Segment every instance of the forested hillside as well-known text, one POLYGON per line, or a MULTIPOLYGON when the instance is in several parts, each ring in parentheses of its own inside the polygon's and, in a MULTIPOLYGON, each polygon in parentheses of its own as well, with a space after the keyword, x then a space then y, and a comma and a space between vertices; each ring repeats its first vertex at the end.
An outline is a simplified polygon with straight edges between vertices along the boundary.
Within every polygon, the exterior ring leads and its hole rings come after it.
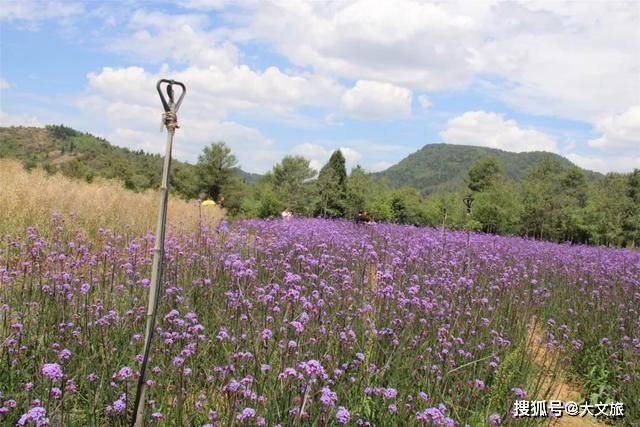
MULTIPOLYGON (((84 179, 90 181, 97 176, 109 179, 116 179, 122 181, 127 189, 139 191, 158 187, 162 171, 162 155, 147 153, 141 150, 136 151, 113 145, 104 139, 87 133, 83 133, 62 125, 53 125, 45 128, 25 127, 0 127, 0 158, 14 158, 22 161, 26 168, 40 166, 50 173, 61 172, 68 177, 84 179)), ((172 191, 186 198, 195 198, 202 191, 196 165, 173 159, 172 164, 172 191)), ((247 181, 254 181, 259 177, 255 174, 247 173, 237 168, 237 175, 247 181)))
MULTIPOLYGON (((429 144, 384 171, 374 174, 376 178, 387 179, 389 184, 394 187, 408 186, 419 190, 424 196, 440 191, 451 191, 458 190, 462 187, 466 172, 473 163, 484 157, 490 156, 496 158, 502 166, 505 176, 517 181, 524 180, 531 168, 545 158, 555 160, 564 170, 574 166, 569 160, 556 154, 545 152, 528 152, 516 153, 485 147, 445 144, 429 144)), ((601 174, 584 170, 588 179, 602 178, 601 174)))

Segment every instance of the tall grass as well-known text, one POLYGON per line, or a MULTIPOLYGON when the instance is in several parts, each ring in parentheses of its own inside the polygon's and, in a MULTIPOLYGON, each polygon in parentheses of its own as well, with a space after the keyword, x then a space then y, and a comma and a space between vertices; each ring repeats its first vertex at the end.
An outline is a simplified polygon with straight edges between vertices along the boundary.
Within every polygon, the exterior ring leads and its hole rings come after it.
MULTIPOLYGON (((100 228, 106 228, 121 232, 126 228, 135 234, 143 234, 150 230, 154 230, 160 194, 154 190, 138 193, 126 189, 117 181, 98 179, 91 183, 70 179, 60 174, 49 175, 41 169, 25 170, 19 162, 0 159, 0 235, 23 233, 27 227, 34 227, 43 232, 51 225, 51 215, 53 211, 64 218, 73 218, 73 225, 94 235, 100 228)), ((216 224, 224 215, 222 210, 216 207, 207 207, 200 210, 197 201, 185 201, 176 197, 170 197, 167 219, 172 223, 189 228, 196 228, 202 210, 204 224, 216 224)))

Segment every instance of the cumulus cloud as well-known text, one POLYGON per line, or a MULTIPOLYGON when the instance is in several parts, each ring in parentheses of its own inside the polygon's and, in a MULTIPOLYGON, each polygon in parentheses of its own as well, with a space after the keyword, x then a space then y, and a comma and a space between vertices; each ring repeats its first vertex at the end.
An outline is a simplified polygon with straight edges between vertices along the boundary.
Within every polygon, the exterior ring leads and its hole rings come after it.
POLYGON ((79 2, 50 1, 32 0, 21 0, 19 1, 4 1, 0 10, 0 21, 7 21, 15 20, 28 21, 38 21, 51 18, 63 18, 82 13, 85 7, 79 2))
POLYGON ((5 89, 7 89, 11 87, 10 83, 6 80, 4 78, 0 77, 0 90, 5 89))
POLYGON ((39 127, 43 126, 42 121, 37 117, 32 115, 20 114, 10 114, 0 110, 0 126, 34 126, 39 127))
POLYGON ((419 103, 423 109, 427 109, 433 106, 433 105, 429 98, 425 95, 420 95, 418 98, 419 103))
POLYGON ((588 144, 595 148, 618 151, 630 151, 640 156, 640 105, 634 105, 622 114, 602 118, 596 122, 596 129, 603 134, 598 138, 590 140, 588 144))
POLYGON ((359 80, 371 80, 390 83, 411 89, 429 91, 465 88, 488 77, 496 84, 482 86, 485 90, 524 111, 590 121, 611 111, 622 111, 638 101, 640 58, 636 53, 640 40, 640 10, 635 2, 463 2, 446 2, 430 3, 414 0, 399 0, 390 7, 389 3, 370 0, 357 0, 352 2, 260 3, 251 7, 249 27, 236 31, 238 39, 269 40, 278 51, 300 66, 312 67, 322 73, 359 80))
POLYGON ((321 72, 361 80, 386 81, 397 85, 428 90, 458 88, 463 87, 471 81, 472 75, 474 22, 470 18, 443 5, 414 1, 405 1, 390 7, 390 3, 368 0, 363 1, 327 3, 323 2, 284 2, 280 3, 264 2, 254 8, 250 27, 238 32, 239 37, 270 40, 278 50, 298 65, 312 67, 321 72))
POLYGON ((640 10, 636 2, 581 2, 520 4, 512 2, 503 2, 495 6, 486 22, 491 36, 482 46, 483 69, 496 74, 507 80, 495 90, 505 101, 522 110, 538 114, 553 115, 592 122, 597 118, 612 111, 623 111, 631 105, 638 102, 640 58, 636 53, 640 40, 640 10))
POLYGON ((636 168, 640 168, 640 155, 631 156, 605 155, 600 155, 596 156, 590 155, 582 155, 575 153, 571 153, 564 156, 577 165, 583 168, 603 173, 614 172, 627 173, 632 171, 636 168))
POLYGON ((115 51, 132 55, 140 59, 170 61, 174 66, 165 65, 156 73, 139 66, 119 68, 107 67, 87 75, 87 91, 78 101, 78 105, 100 119, 114 143, 157 152, 162 148, 156 144, 159 121, 159 102, 155 93, 155 83, 161 77, 168 76, 187 83, 188 93, 178 118, 184 125, 180 132, 187 143, 176 144, 176 155, 193 161, 203 146, 213 141, 226 141, 237 155, 243 167, 251 171, 264 172, 284 153, 273 142, 256 129, 229 120, 230 113, 236 111, 278 117, 295 116, 297 109, 303 106, 318 106, 337 105, 344 88, 332 79, 312 73, 290 73, 273 66, 258 71, 238 62, 238 50, 234 45, 220 37, 216 30, 206 30, 210 23, 206 15, 194 14, 167 15, 160 12, 146 12, 138 10, 133 13, 127 25, 134 32, 110 45, 115 51))
POLYGON ((640 167, 640 105, 636 105, 621 114, 606 116, 596 121, 595 129, 601 133, 600 137, 588 141, 588 145, 595 149, 595 154, 586 155, 575 153, 566 155, 571 161, 584 168, 604 173, 613 171, 626 173, 640 167))
MULTIPOLYGON (((116 69, 107 67, 97 73, 91 73, 87 76, 88 82, 87 92, 78 102, 79 106, 107 129, 106 135, 113 143, 152 152, 162 152, 164 140, 159 133, 160 117, 160 104, 155 91, 155 85, 160 75, 150 73, 140 67, 132 67, 116 69)), ((194 161, 203 147, 212 142, 225 141, 237 155, 243 167, 252 171, 263 172, 269 169, 282 153, 270 139, 266 137, 258 130, 227 119, 227 110, 238 104, 228 103, 224 97, 216 96, 215 92, 216 88, 195 89, 205 81, 197 81, 197 69, 189 69, 173 73, 168 70, 161 70, 161 74, 173 74, 177 80, 188 81, 190 90, 178 115, 182 126, 176 138, 175 153, 177 157, 194 161)))
POLYGON ((445 143, 482 146, 516 152, 531 151, 539 151, 558 152, 556 140, 550 135, 531 128, 520 128, 516 121, 511 119, 505 120, 502 115, 492 112, 480 111, 467 112, 448 121, 446 129, 439 134, 445 143))
POLYGON ((366 119, 405 117, 410 115, 411 111, 412 94, 410 90, 387 83, 359 80, 354 87, 344 93, 341 100, 341 106, 344 111, 354 116, 366 119))
POLYGON ((299 155, 309 160, 311 167, 319 171, 326 163, 329 159, 332 153, 339 148, 345 158, 345 160, 347 171, 356 166, 362 157, 361 153, 350 147, 339 147, 334 149, 330 149, 318 144, 308 143, 304 143, 295 146, 291 149, 290 154, 299 155))
POLYGON ((394 165, 394 163, 386 161, 379 161, 381 162, 376 162, 370 165, 367 169, 368 170, 372 172, 377 172, 385 170, 394 165))
POLYGON ((132 34, 121 37, 109 44, 109 48, 117 52, 126 54, 137 59, 157 63, 165 61, 173 61, 177 63, 186 63, 206 68, 213 66, 223 69, 229 69, 236 64, 239 53, 234 44, 224 39, 217 31, 208 31, 209 19, 205 14, 179 14, 171 15, 160 12, 147 12, 137 9, 130 18, 129 24, 132 34))
MULTIPOLYGON (((169 75, 189 82, 189 93, 180 119, 200 128, 223 133, 240 140, 242 134, 277 153, 287 152, 256 130, 235 122, 241 117, 256 117, 287 126, 303 127, 342 124, 339 119, 348 116, 376 120, 411 116, 412 92, 419 93, 416 104, 423 109, 431 108, 433 91, 470 90, 503 100, 518 111, 574 119, 592 124, 601 136, 587 142, 593 148, 635 154, 633 141, 638 141, 637 113, 640 61, 636 51, 640 41, 640 10, 634 2, 432 2, 401 0, 393 4, 371 0, 340 2, 232 2, 228 0, 189 0, 168 12, 152 11, 133 3, 91 12, 93 17, 104 15, 106 28, 123 28, 109 35, 101 33, 109 50, 133 58, 138 67, 106 67, 88 75, 87 90, 77 103, 104 122, 103 134, 117 135, 139 145, 144 138, 126 130, 155 131, 158 126, 158 100, 151 96, 156 78, 169 75), (253 45, 284 57, 287 65, 274 66, 256 60, 253 45), (119 19, 113 23, 106 18, 115 14, 119 19)), ((558 151, 554 137, 493 113, 472 111, 449 121, 441 136, 451 142, 479 144, 519 151, 533 149, 558 151)), ((0 20, 34 23, 50 18, 60 18, 61 23, 84 10, 82 3, 26 1, 8 3, 0 11, 0 20)), ((371 168, 397 158, 390 155, 377 157, 373 148, 357 146, 357 152, 366 154, 363 162, 371 168)), ((205 139, 192 139, 188 145, 199 148, 205 139)), ((577 149, 586 142, 578 137, 577 149)))

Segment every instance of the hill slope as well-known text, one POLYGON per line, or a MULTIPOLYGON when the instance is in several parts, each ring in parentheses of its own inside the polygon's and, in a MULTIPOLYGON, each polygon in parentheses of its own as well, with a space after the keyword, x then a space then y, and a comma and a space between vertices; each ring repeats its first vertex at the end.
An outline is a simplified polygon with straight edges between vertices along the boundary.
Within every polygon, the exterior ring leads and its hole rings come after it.
MULTIPOLYGON (((46 128, 26 127, 0 127, 0 158, 13 158, 21 161, 28 167, 41 166, 50 173, 61 171, 67 176, 85 179, 90 181, 97 176, 109 179, 117 179, 123 181, 126 188, 138 191, 158 187, 161 178, 163 158, 158 154, 153 154, 112 145, 104 139, 63 126, 47 126, 46 128)), ((188 198, 198 197, 198 184, 195 165, 173 159, 172 164, 172 190, 188 198)), ((256 180, 256 175, 238 170, 239 175, 247 181, 256 180)))
MULTIPOLYGON (((455 190, 462 186, 464 178, 470 165, 483 157, 492 156, 498 159, 505 174, 516 181, 524 179, 529 169, 545 157, 555 159, 568 168, 574 165, 567 159, 556 154, 545 152, 528 152, 516 153, 485 147, 445 144, 428 144, 416 152, 408 156, 395 165, 381 172, 372 175, 378 179, 387 179, 390 185, 395 187, 406 186, 416 188, 424 194, 429 194, 442 190, 455 190)), ((602 175, 589 171, 585 171, 589 179, 594 179, 602 175)))

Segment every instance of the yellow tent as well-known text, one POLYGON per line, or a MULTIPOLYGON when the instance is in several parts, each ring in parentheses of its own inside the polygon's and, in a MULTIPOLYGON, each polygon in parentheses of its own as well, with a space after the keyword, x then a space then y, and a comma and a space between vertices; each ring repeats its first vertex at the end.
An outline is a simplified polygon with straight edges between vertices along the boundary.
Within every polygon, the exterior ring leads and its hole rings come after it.
POLYGON ((205 200, 200 204, 203 206, 212 206, 217 204, 212 200, 208 199, 206 200, 205 200))

